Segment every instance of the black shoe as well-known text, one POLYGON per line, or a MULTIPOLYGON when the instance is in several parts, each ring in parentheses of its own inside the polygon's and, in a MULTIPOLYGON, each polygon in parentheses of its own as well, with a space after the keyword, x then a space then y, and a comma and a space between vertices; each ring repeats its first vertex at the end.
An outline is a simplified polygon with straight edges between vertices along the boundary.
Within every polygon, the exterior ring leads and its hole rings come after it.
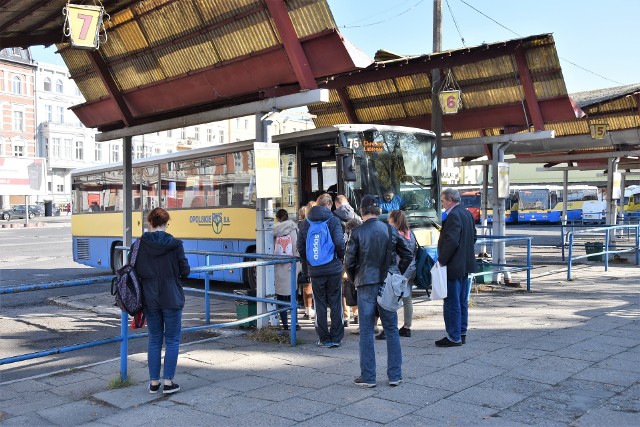
POLYGON ((354 379, 354 384, 361 387, 371 388, 376 387, 376 383, 368 383, 362 380, 362 377, 358 377, 354 379))
POLYGON ((465 344, 466 342, 466 335, 461 335, 461 340, 462 344, 465 344))
POLYGON ((160 383, 156 384, 155 385, 150 383, 148 387, 149 391, 151 394, 155 394, 158 393, 159 390, 161 385, 160 383))
POLYGON ((395 387, 401 384, 403 380, 401 377, 400 379, 393 381, 390 380, 389 382, 389 386, 394 387, 395 387))
POLYGON ((359 323, 359 321, 358 316, 354 316, 352 324, 353 323, 354 325, 358 325, 359 323))
POLYGON ((350 323, 349 320, 344 320, 343 324, 345 328, 349 327, 350 323))
POLYGON ((166 383, 163 387, 163 394, 171 394, 176 392, 180 390, 180 386, 178 384, 174 383, 170 384, 172 385, 166 385, 166 383))
POLYGON ((403 327, 399 329, 399 335, 403 337, 411 337, 411 331, 410 329, 403 326, 403 327))
POLYGON ((454 342, 449 340, 448 337, 444 337, 444 338, 435 342, 436 347, 448 347, 461 346, 462 344, 461 342, 459 343, 454 342))
POLYGON ((375 339, 380 340, 386 340, 386 336, 385 335, 384 330, 377 335, 376 334, 375 339))
POLYGON ((305 320, 310 320, 310 316, 308 314, 304 314, 302 318, 305 320))

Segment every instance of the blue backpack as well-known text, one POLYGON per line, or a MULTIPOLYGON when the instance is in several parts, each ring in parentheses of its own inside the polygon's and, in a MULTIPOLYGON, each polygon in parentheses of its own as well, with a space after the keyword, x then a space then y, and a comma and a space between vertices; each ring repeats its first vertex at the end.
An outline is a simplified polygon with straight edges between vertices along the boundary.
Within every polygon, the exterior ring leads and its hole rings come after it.
POLYGON ((333 260, 335 256, 335 247, 327 224, 331 217, 325 221, 312 221, 307 218, 308 223, 310 224, 306 238, 306 257, 307 261, 310 265, 315 267, 327 264, 333 260))
POLYGON ((416 275, 414 281, 414 283, 418 288, 426 290, 428 294, 431 287, 431 269, 435 263, 425 247, 422 246, 418 245, 415 257, 416 263, 416 275))

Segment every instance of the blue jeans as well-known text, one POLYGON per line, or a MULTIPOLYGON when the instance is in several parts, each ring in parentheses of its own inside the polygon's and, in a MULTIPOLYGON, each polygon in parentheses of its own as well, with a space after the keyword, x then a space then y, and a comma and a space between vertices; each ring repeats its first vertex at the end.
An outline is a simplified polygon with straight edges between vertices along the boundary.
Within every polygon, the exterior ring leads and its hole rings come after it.
POLYGON ((376 383, 376 366, 374 342, 374 326, 377 306, 386 337, 387 353, 387 374, 389 381, 396 381, 402 378, 402 354, 397 324, 397 312, 385 310, 377 305, 377 298, 381 285, 372 285, 358 286, 357 291, 358 312, 360 333, 359 343, 361 378, 366 383, 376 383))
POLYGON ((443 312, 445 327, 449 340, 457 343, 461 342, 461 335, 466 335, 468 323, 468 306, 469 280, 465 278, 458 279, 447 279, 447 297, 443 301, 443 312))
POLYGON ((148 349, 148 362, 149 376, 151 380, 160 380, 161 355, 163 340, 166 346, 165 350, 164 367, 164 379, 172 380, 175 375, 181 335, 181 325, 182 309, 167 309, 145 308, 144 311, 146 318, 149 336, 148 349))
POLYGON ((315 323, 315 328, 319 338, 322 343, 340 343, 344 336, 344 325, 342 303, 342 280, 341 275, 312 277, 311 281, 312 285, 314 303, 316 312, 315 323), (327 321, 327 309, 330 309, 331 324, 329 329, 327 321))

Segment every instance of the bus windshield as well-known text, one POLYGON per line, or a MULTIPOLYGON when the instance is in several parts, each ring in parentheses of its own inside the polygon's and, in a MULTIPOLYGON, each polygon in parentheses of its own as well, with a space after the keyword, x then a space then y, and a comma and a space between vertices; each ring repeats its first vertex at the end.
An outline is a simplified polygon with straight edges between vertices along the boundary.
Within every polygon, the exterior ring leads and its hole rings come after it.
POLYGON ((345 183, 346 191, 352 195, 357 207, 362 196, 369 194, 379 196, 383 220, 392 209, 404 209, 411 226, 424 226, 439 220, 435 208, 435 197, 437 197, 437 180, 433 173, 437 168, 434 152, 435 148, 433 136, 427 133, 369 130, 362 132, 344 132, 345 144, 352 149, 354 154, 355 181, 345 183))
POLYGON ((550 208, 549 197, 549 190, 545 189, 534 189, 530 190, 519 190, 519 207, 521 210, 548 209, 550 208))

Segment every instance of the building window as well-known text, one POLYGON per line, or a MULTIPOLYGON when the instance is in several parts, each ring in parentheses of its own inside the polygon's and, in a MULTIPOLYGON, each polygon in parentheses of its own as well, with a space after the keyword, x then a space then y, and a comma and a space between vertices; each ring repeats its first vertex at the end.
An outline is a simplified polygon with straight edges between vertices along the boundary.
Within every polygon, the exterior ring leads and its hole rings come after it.
POLYGON ((63 85, 62 80, 58 79, 57 81, 56 79, 56 92, 59 93, 63 93, 63 85))
POLYGON ((44 82, 44 91, 51 92, 51 80, 49 77, 45 77, 44 82))
POLYGON ((293 189, 294 188, 290 187, 288 189, 288 206, 291 207, 294 205, 294 198, 293 189))
POLYGON ((180 138, 181 140, 185 140, 186 138, 186 128, 181 128, 181 134, 180 138))
POLYGON ((57 108, 56 106, 57 115, 57 119, 58 119, 57 123, 64 124, 64 107, 58 106, 57 108))
POLYGON ((60 138, 52 138, 51 151, 51 157, 54 158, 60 158, 61 156, 61 142, 60 138))
POLYGON ((70 139, 64 139, 63 144, 63 158, 66 159, 71 159, 72 157, 72 140, 70 139))
POLYGON ((45 108, 46 110, 47 122, 53 122, 53 109, 52 105, 46 105, 45 108))
POLYGON ((170 138, 172 137, 172 130, 167 130, 167 137, 170 138))
POLYGON ((294 163, 293 156, 289 156, 289 158, 287 168, 287 177, 293 177, 293 171, 294 163))
POLYGON ((225 134, 223 130, 220 130, 219 133, 219 140, 220 144, 223 144, 225 140, 225 134))
POLYGON ((155 154, 158 155, 162 152, 161 151, 160 148, 155 148, 154 151, 155 154))
POLYGON ((94 146, 94 157, 96 162, 101 162, 102 160, 102 143, 98 142, 96 142, 94 146))
POLYGON ((13 144, 12 149, 12 156, 17 157, 24 157, 24 145, 17 143, 18 144, 13 144))
POLYGON ((234 163, 234 173, 238 173, 242 172, 242 155, 243 154, 235 152, 237 153, 233 153, 234 163))
POLYGON ((114 145, 111 146, 111 162, 119 162, 120 160, 120 150, 119 145, 114 144, 114 145))
POLYGON ((249 127, 249 121, 248 119, 244 119, 244 129, 248 129, 249 127))
POLYGON ((201 140, 200 139, 200 129, 199 127, 195 127, 194 130, 195 134, 194 139, 197 141, 201 140))
POLYGON ((75 144, 75 159, 78 160, 83 160, 83 142, 81 141, 76 141, 75 144))
POLYGON ((13 114, 13 130, 19 132, 23 132, 24 130, 24 112, 22 111, 14 111, 13 114))
POLYGON ((20 77, 18 76, 14 76, 12 82, 12 92, 15 94, 22 94, 22 81, 20 77))
POLYGON ((213 130, 211 129, 207 129, 207 142, 210 143, 214 142, 213 139, 213 130))
POLYGON ((62 193, 64 192, 64 185, 58 184, 56 186, 57 192, 62 193))

